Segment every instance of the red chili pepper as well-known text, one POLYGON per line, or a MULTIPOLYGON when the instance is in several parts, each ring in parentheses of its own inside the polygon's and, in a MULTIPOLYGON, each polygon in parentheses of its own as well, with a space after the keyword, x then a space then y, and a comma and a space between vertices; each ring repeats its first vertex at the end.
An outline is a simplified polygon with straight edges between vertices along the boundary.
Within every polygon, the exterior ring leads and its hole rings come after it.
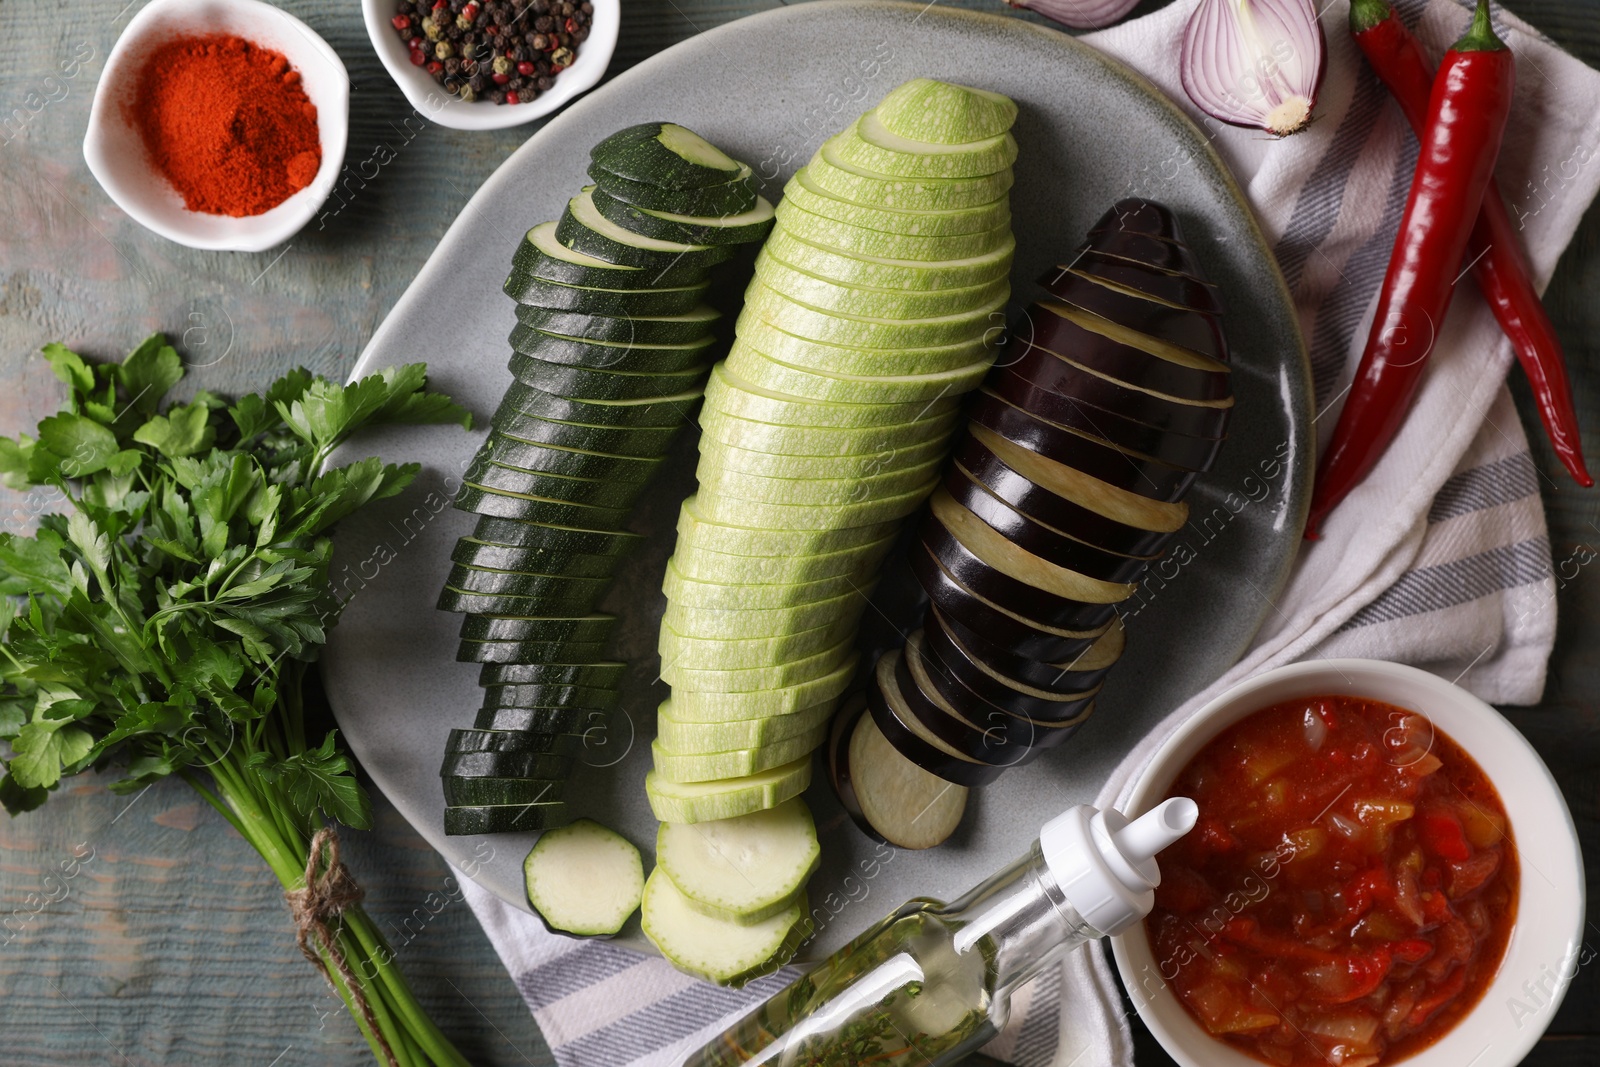
MULTIPOLYGON (((1595 482, 1586 469, 1566 361, 1554 328, 1530 279, 1514 227, 1497 184, 1491 180, 1466 251, 1474 276, 1513 348, 1533 390, 1536 404, 1554 451, 1578 484, 1589 488, 1595 482)), ((1396 100, 1415 133, 1420 137, 1425 127, 1434 72, 1418 41, 1402 24, 1388 0, 1353 0, 1350 10, 1351 32, 1358 46, 1396 100)))
POLYGON ((1332 440, 1318 467, 1306 537, 1316 539, 1325 516, 1367 475, 1397 433, 1420 380, 1450 300, 1474 219, 1482 206, 1510 110, 1515 66, 1509 49, 1492 31, 1487 0, 1480 0, 1469 30, 1446 54, 1433 84, 1416 170, 1368 339, 1332 440))

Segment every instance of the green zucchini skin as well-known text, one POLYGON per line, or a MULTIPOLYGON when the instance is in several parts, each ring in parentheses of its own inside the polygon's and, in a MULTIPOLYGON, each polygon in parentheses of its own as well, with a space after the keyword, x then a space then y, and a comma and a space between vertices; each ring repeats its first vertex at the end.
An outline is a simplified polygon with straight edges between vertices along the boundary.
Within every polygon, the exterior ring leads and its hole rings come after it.
POLYGON ((568 684, 504 684, 485 687, 484 707, 580 707, 603 711, 615 707, 620 698, 619 691, 611 687, 568 684))
POLYGON ((473 567, 462 564, 453 564, 446 580, 447 587, 474 593, 523 597, 548 597, 552 599, 575 599, 600 598, 609 586, 609 578, 579 578, 556 574, 535 574, 473 567))
POLYGON ((628 667, 624 662, 614 662, 573 663, 486 664, 480 671, 479 684, 484 687, 511 685, 569 685, 601 689, 616 688, 628 667))
POLYGON ((493 421, 494 428, 505 435, 525 442, 633 457, 659 457, 667 451, 672 441, 689 423, 687 419, 679 425, 657 427, 599 426, 517 414, 509 416, 496 415, 493 421))
POLYGON ((604 722, 605 713, 594 709, 575 707, 485 707, 477 711, 473 729, 500 731, 545 732, 578 732, 604 722))
POLYGON ((557 599, 551 596, 533 596, 469 592, 446 587, 441 592, 438 603, 438 609, 451 612, 493 615, 542 615, 575 617, 592 613, 599 596, 587 596, 580 599, 557 599))
MULTIPOLYGON (((705 335, 684 344, 654 344, 643 339, 608 341, 557 335, 519 321, 507 338, 513 351, 535 358, 545 363, 558 364, 576 369, 671 373, 710 363, 715 336, 705 335)), ((661 390, 651 390, 632 395, 660 395, 661 390)), ((539 385, 548 391, 561 392, 548 386, 539 385)))
POLYGON ((463 619, 459 637, 469 640, 591 644, 602 644, 609 638, 616 616, 595 614, 581 617, 536 617, 467 615, 463 619))
POLYGON ((497 544, 461 537, 451 555, 452 562, 475 568, 541 574, 556 574, 572 577, 609 579, 614 573, 621 557, 613 554, 593 554, 551 550, 540 548, 497 544))
POLYGON ((720 185, 705 186, 691 190, 665 189, 650 183, 637 181, 616 174, 592 161, 587 172, 597 188, 616 200, 645 209, 705 217, 747 212, 757 205, 758 195, 753 173, 746 167, 737 178, 720 185))
POLYGON ((494 805, 453 805, 445 808, 443 822, 445 833, 450 836, 462 836, 537 831, 565 825, 571 819, 566 805, 562 800, 542 803, 517 803, 494 805))
POLYGON ((582 734, 565 732, 501 731, 455 728, 450 731, 446 747, 446 753, 478 752, 483 753, 546 753, 565 756, 575 756, 582 752, 584 740, 582 734))
POLYGON ((760 240, 771 228, 775 217, 772 205, 758 196, 755 205, 747 212, 696 216, 644 208, 619 199, 598 185, 592 195, 596 209, 609 221, 647 237, 687 244, 716 245, 734 245, 760 240))
POLYGON ((635 313, 615 315, 557 310, 520 304, 515 313, 520 324, 543 333, 595 342, 632 343, 654 345, 682 345, 710 343, 721 314, 714 309, 702 304, 684 313, 651 316, 635 313))
POLYGON ((596 163, 623 177, 672 190, 683 190, 723 184, 738 176, 744 167, 686 128, 673 123, 654 121, 627 127, 608 136, 591 149, 590 158, 596 163), (709 157, 721 156, 716 164, 687 157, 670 147, 674 134, 709 157), (731 169, 720 165, 722 159, 733 165, 731 169))
POLYGON ((702 304, 710 282, 703 282, 678 288, 614 289, 549 281, 536 277, 527 277, 514 292, 506 292, 522 307, 537 308, 549 311, 590 315, 627 317, 670 316, 688 313, 702 304))
POLYGON ((597 658, 604 653, 604 642, 541 641, 531 640, 526 641, 496 640, 480 641, 462 639, 458 645, 456 661, 471 663, 536 661, 546 659, 597 658))
POLYGON ((456 496, 455 506, 460 510, 476 514, 561 526, 575 526, 586 529, 619 530, 630 514, 627 508, 589 506, 513 493, 465 481, 456 496))
MULTIPOLYGON (((730 257, 734 248, 730 246, 679 245, 670 249, 651 248, 621 240, 593 229, 582 221, 575 212, 583 209, 570 203, 558 222, 555 233, 559 242, 575 252, 621 266, 635 267, 659 279, 663 273, 679 270, 702 273, 730 257)), ((640 242, 645 239, 635 235, 640 242)), ((654 284, 666 284, 659 280, 654 284)))
POLYGON ((702 396, 700 389, 671 395, 655 395, 622 402, 585 401, 557 395, 513 380, 497 409, 495 420, 531 416, 554 421, 594 426, 614 426, 674 429, 689 421, 702 396))
POLYGON ((553 474, 502 465, 480 456, 464 474, 469 483, 493 490, 598 507, 613 508, 628 508, 633 504, 642 488, 642 483, 636 481, 608 480, 553 474))
POLYGON ((544 778, 530 778, 513 775, 496 777, 484 776, 443 776, 443 790, 447 804, 464 806, 483 805, 540 804, 562 801, 566 779, 560 775, 544 778))
POLYGON ((628 371, 551 363, 515 350, 507 366, 518 381, 543 391, 579 400, 626 400, 674 394, 704 387, 712 365, 708 362, 701 362, 670 372, 628 371))
POLYGON ((598 530, 582 527, 571 527, 487 516, 479 519, 473 534, 474 539, 497 544, 521 547, 536 547, 556 552, 576 552, 606 555, 622 555, 632 551, 642 539, 641 535, 623 530, 598 530))
POLYGON ((580 478, 603 478, 623 483, 636 484, 646 481, 663 462, 663 457, 629 457, 591 451, 532 444, 493 433, 480 451, 479 460, 517 469, 557 476, 580 478))
MULTIPOLYGON (((545 779, 562 778, 572 769, 573 756, 534 751, 510 752, 477 751, 447 753, 441 765, 440 777, 545 779)), ((500 803, 511 801, 481 801, 477 803, 491 802, 500 803)))

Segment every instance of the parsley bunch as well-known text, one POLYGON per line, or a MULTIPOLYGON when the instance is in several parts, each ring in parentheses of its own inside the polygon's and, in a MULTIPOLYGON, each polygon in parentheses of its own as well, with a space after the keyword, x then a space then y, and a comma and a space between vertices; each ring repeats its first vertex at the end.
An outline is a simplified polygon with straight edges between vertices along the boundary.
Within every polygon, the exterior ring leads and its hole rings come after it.
MULTIPOLYGON (((111 790, 132 793, 169 774, 181 776, 261 853, 286 891, 304 888, 311 839, 327 818, 359 829, 371 825, 370 803, 334 731, 308 738, 301 686, 340 607, 329 586, 330 527, 362 506, 403 491, 418 469, 370 458, 328 469, 330 453, 361 427, 387 423, 470 423, 470 415, 443 395, 426 392, 425 366, 412 363, 342 386, 299 370, 232 402, 201 390, 187 402, 166 401, 184 373, 176 351, 156 334, 117 364, 92 364, 58 344, 43 353, 70 393, 63 409, 39 423, 35 437, 0 438, 0 478, 8 487, 58 493, 65 513, 45 515, 31 536, 0 532, 0 738, 11 746, 0 783, 0 801, 13 814, 39 807, 64 778, 91 769, 120 773, 111 790)), ((335 968, 329 974, 376 1053, 386 1044, 400 1065, 466 1064, 417 1005, 371 919, 356 905, 337 924, 337 944, 361 988, 353 991, 335 968), (371 1010, 357 1013, 357 992, 371 1010)))

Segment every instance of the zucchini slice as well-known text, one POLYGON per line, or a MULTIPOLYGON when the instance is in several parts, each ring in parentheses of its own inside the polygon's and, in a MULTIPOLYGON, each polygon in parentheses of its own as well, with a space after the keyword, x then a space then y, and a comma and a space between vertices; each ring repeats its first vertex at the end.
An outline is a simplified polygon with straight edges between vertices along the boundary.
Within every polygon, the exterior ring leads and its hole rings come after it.
POLYGON ((519 416, 534 416, 545 419, 594 426, 628 426, 675 429, 686 422, 703 394, 699 389, 667 395, 645 397, 619 401, 588 401, 558 396, 519 382, 513 382, 507 389, 494 418, 512 420, 519 416))
POLYGON ((614 573, 619 558, 614 554, 591 554, 553 550, 537 546, 520 546, 491 543, 471 536, 459 538, 451 556, 451 562, 486 569, 546 574, 560 574, 573 577, 608 578, 614 573))
MULTIPOLYGON (((573 760, 571 755, 532 751, 512 752, 498 751, 447 752, 441 765, 440 777, 508 778, 558 780, 564 778, 571 769, 573 760)), ((518 803, 518 798, 459 801, 463 803, 518 803)), ((522 802, 532 802, 536 797, 521 797, 522 802)))
POLYGON ((473 727, 479 730, 533 732, 578 732, 603 722, 604 713, 589 708, 573 707, 484 707, 477 712, 473 727))
POLYGON ((710 360, 708 349, 717 341, 715 337, 706 335, 684 343, 656 344, 628 340, 600 341, 551 333, 519 322, 507 337, 512 350, 545 362, 579 368, 641 372, 673 372, 710 360))
POLYGON ((617 342, 653 345, 684 345, 709 342, 711 330, 722 314, 715 309, 702 304, 680 313, 654 316, 627 314, 612 316, 589 312, 575 312, 522 305, 517 308, 518 322, 543 333, 595 342, 617 342))
POLYGON ((677 753, 666 750, 658 739, 652 742, 651 748, 655 774, 663 781, 680 784, 698 782, 722 781, 761 773, 805 757, 824 741, 827 730, 826 724, 820 724, 809 732, 769 743, 757 748, 697 753, 677 753))
POLYGON ((533 831, 562 826, 568 821, 568 809, 562 800, 539 803, 520 803, 493 805, 462 805, 450 806, 445 809, 443 821, 445 833, 450 836, 459 836, 533 831))
POLYGON ((581 663, 553 663, 485 665, 480 672, 479 685, 486 687, 509 685, 567 685, 598 689, 614 688, 625 674, 627 665, 619 660, 581 663))
POLYGON ((748 165, 743 165, 732 180, 721 184, 681 190, 665 189, 652 183, 636 181, 614 174, 592 161, 588 168, 588 174, 607 195, 631 205, 652 210, 674 212, 700 217, 743 213, 756 207, 758 198, 752 170, 748 165))
POLYGON ((646 793, 653 813, 658 820, 669 823, 691 823, 730 818, 774 807, 804 791, 811 779, 812 761, 808 754, 789 764, 745 777, 700 783, 671 783, 652 771, 646 774, 646 793))
POLYGON ((519 413, 497 413, 492 422, 492 427, 507 436, 524 442, 634 457, 656 458, 665 452, 687 421, 668 426, 607 426, 553 419, 519 413))
POLYGON ((677 288, 617 289, 569 284, 524 275, 513 293, 509 278, 506 291, 519 305, 572 313, 614 316, 667 316, 687 313, 702 303, 709 281, 677 288))
POLYGON ((455 507, 465 512, 557 525, 574 525, 589 528, 619 528, 629 515, 628 508, 586 506, 540 496, 511 492, 465 481, 455 500, 455 507))
POLYGON ((450 731, 446 748, 446 752, 549 752, 561 755, 576 755, 582 748, 582 735, 572 733, 480 730, 455 728, 450 731))
POLYGON ((739 244, 760 240, 773 223, 774 207, 768 200, 758 196, 754 206, 746 211, 708 216, 683 214, 638 207, 608 193, 598 184, 592 195, 595 206, 602 216, 634 233, 663 240, 692 244, 713 245, 739 244))
POLYGON ((479 519, 473 535, 475 539, 497 544, 524 547, 537 547, 555 552, 577 552, 610 555, 619 555, 629 552, 642 540, 642 536, 628 531, 604 530, 529 522, 493 517, 484 517, 479 519))
POLYGON ((443 611, 493 615, 524 614, 532 615, 541 614, 556 616, 576 616, 592 613, 598 596, 558 599, 552 596, 534 596, 472 592, 444 586, 438 600, 438 608, 443 611))
POLYGON ((469 468, 465 476, 471 483, 487 488, 606 508, 629 508, 642 490, 642 483, 636 480, 587 478, 536 471, 503 465, 480 456, 469 468))
MULTIPOLYGON (((711 365, 704 361, 671 372, 646 370, 612 370, 552 363, 515 351, 507 365, 518 381, 543 391, 578 400, 625 400, 679 393, 703 386, 711 365)), ((702 347, 692 351, 703 354, 702 347)), ((626 358, 627 349, 621 351, 626 358)))
POLYGON ((479 461, 486 461, 505 467, 557 476, 581 478, 604 478, 623 483, 636 484, 646 481, 660 465, 664 458, 622 456, 585 450, 534 444, 492 433, 479 454, 479 461))
POLYGON ((596 164, 621 177, 671 190, 680 190, 725 184, 741 174, 743 165, 686 127, 671 122, 649 122, 627 127, 612 134, 591 148, 590 158, 596 164))
POLYGON ((608 578, 580 578, 557 574, 537 574, 475 567, 457 563, 452 565, 446 581, 447 586, 467 592, 526 597, 548 596, 564 599, 601 596, 610 583, 608 578))
POLYGON ((716 918, 747 924, 765 921, 786 909, 820 863, 820 849, 812 815, 798 796, 774 808, 728 819, 688 824, 661 824, 656 843, 656 864, 671 879, 693 909, 716 918))
POLYGON ((529 230, 513 258, 513 265, 503 289, 515 299, 536 280, 621 290, 688 287, 704 282, 704 263, 689 261, 666 266, 658 262, 654 270, 644 270, 637 266, 613 262, 569 248, 557 237, 558 223, 543 222, 529 230))
POLYGON ((783 910, 760 922, 746 925, 709 916, 695 910, 669 877, 658 867, 646 882, 642 903, 642 927, 645 934, 663 955, 678 968, 726 986, 739 986, 758 976, 777 970, 791 957, 810 929, 804 892, 799 893, 783 910))
POLYGON ((505 641, 589 644, 603 644, 608 638, 617 617, 610 615, 595 614, 573 617, 482 615, 464 616, 460 632, 461 638, 484 641, 505 641))
MULTIPOLYGON (((581 707, 599 710, 608 710, 615 707, 620 697, 616 689, 606 685, 594 684, 566 684, 542 680, 537 682, 492 684, 485 682, 484 707, 581 707)), ((513 667, 530 667, 546 663, 583 661, 548 660, 544 661, 526 661, 513 667)))
POLYGON ((659 240, 632 233, 601 215, 593 203, 592 194, 594 187, 590 186, 571 199, 555 230, 556 239, 574 252, 605 262, 640 268, 645 275, 656 275, 663 271, 696 270, 703 271, 729 258, 734 250, 732 246, 711 246, 659 240))
POLYGON ((516 640, 479 640, 463 639, 458 644, 457 661, 473 663, 542 661, 552 659, 575 659, 596 658, 602 654, 605 646, 603 642, 516 640))
POLYGON ((549 778, 470 776, 446 776, 442 778, 443 792, 448 805, 501 805, 524 804, 536 805, 564 800, 565 772, 549 778))
POLYGON ((590 819, 579 819, 568 825, 543 834, 524 860, 525 891, 530 904, 548 926, 557 931, 584 936, 611 936, 619 931, 641 903, 645 882, 640 851, 618 833, 590 819))

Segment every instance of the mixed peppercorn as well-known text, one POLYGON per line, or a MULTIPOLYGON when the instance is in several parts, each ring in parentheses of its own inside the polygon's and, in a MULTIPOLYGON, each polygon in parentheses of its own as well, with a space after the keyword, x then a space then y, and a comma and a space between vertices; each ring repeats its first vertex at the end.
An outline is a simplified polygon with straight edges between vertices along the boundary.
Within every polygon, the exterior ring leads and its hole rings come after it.
POLYGON ((575 61, 579 45, 589 36, 593 15, 593 3, 562 0, 400 0, 391 23, 409 48, 411 63, 425 68, 447 91, 466 101, 489 100, 497 104, 526 103, 552 87, 556 76, 575 61))

